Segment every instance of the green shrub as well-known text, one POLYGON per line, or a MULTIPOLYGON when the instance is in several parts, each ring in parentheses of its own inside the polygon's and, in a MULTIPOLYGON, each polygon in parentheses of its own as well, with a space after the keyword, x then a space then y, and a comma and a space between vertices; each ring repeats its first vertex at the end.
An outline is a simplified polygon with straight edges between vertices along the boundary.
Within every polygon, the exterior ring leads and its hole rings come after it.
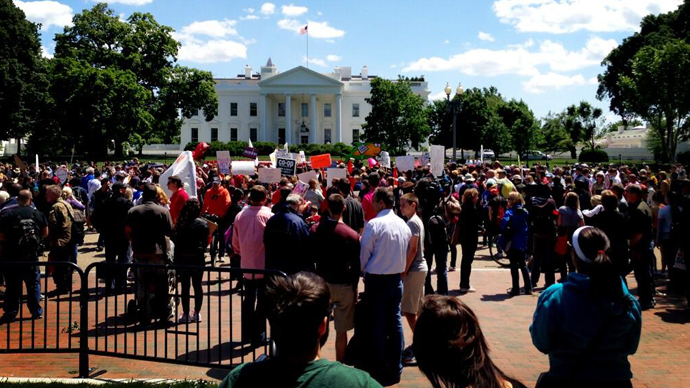
POLYGON ((190 142, 186 144, 184 148, 184 151, 192 151, 196 148, 199 143, 197 142, 190 142))
POLYGON ((686 151, 677 154, 677 161, 682 164, 685 165, 689 165, 690 163, 690 151, 686 151))
POLYGON ((598 149, 586 149, 580 152, 578 159, 579 162, 586 162, 595 163, 608 162, 609 158, 608 154, 604 150, 598 149))

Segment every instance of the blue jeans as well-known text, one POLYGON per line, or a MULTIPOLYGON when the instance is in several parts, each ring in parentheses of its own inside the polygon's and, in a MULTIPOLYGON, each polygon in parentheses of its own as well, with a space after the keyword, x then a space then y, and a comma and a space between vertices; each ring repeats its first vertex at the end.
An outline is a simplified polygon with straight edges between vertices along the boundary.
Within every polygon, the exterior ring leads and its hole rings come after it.
POLYGON ((244 282, 244 290, 245 294, 241 304, 241 336, 243 341, 259 341, 266 331, 266 315, 264 309, 265 303, 265 282, 264 278, 252 280, 245 277, 244 282))
MULTIPOLYGON (((654 298, 655 288, 653 282, 653 272, 655 256, 654 255, 654 245, 653 241, 651 241, 643 247, 640 248, 639 256, 633 261, 635 279, 638 285, 638 296, 640 304, 648 304, 652 302, 654 298)), ((644 243, 642 240, 638 245, 644 243)))
MULTIPOLYGON (((115 262, 124 264, 129 263, 130 259, 129 250, 129 241, 125 240, 120 241, 111 238, 106 239, 105 252, 105 261, 115 263, 115 262)), ((118 290, 119 291, 123 290, 126 286, 126 278, 127 268, 123 267, 111 268, 113 267, 101 267, 105 272, 104 276, 106 291, 118 290)))
POLYGON ((442 295, 448 295, 447 264, 447 258, 448 252, 445 247, 434 252, 431 245, 428 245, 429 249, 425 248, 424 255, 429 269, 425 283, 425 295, 427 295, 435 293, 431 281, 432 274, 431 270, 434 259, 436 263, 437 288, 436 293, 442 295))
POLYGON ((372 354, 370 358, 372 364, 367 369, 373 378, 383 385, 390 385, 398 383, 403 369, 402 360, 402 351, 404 347, 403 327, 401 317, 401 302, 403 290, 403 283, 400 275, 375 275, 367 274, 365 281, 365 290, 364 295, 368 302, 370 323, 372 328, 371 338, 372 342, 371 347, 372 354))
POLYGON ((22 283, 26 284, 27 292, 27 302, 29 309, 32 314, 41 315, 43 312, 40 302, 41 289, 40 282, 40 271, 38 267, 23 267, 25 268, 16 267, 5 272, 6 276, 6 289, 4 311, 6 315, 14 317, 18 314, 20 303, 20 298, 22 283))

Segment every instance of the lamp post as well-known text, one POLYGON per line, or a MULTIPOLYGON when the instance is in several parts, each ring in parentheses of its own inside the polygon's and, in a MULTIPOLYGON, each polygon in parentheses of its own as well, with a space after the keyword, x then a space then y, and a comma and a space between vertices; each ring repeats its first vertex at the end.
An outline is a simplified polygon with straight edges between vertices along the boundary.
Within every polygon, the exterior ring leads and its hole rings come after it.
MULTIPOLYGON (((453 117, 452 128, 453 157, 454 162, 457 160, 456 155, 456 119, 457 115, 460 110, 461 106, 461 97, 464 91, 461 84, 459 84, 456 90, 456 94, 451 101, 450 96, 452 90, 448 82, 444 90, 447 97, 448 104, 447 109, 450 114, 452 112, 453 117)), ((465 150, 461 149, 461 156, 464 160, 464 151, 465 150)))

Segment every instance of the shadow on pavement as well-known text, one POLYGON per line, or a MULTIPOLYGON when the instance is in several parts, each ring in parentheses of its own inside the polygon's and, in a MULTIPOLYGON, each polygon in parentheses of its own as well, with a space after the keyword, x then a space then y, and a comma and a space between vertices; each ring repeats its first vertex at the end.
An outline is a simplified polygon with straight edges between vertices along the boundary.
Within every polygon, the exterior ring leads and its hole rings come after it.
POLYGON ((680 324, 685 324, 690 323, 690 310, 684 309, 667 309, 664 311, 660 311, 653 313, 660 317, 663 321, 667 323, 680 324))

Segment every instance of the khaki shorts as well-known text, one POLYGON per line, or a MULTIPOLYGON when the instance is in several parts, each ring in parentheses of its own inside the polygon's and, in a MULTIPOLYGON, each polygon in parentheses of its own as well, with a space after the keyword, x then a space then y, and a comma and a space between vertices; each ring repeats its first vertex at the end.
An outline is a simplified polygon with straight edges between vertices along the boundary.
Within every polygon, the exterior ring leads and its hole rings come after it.
POLYGON ((331 303, 335 305, 334 313, 334 327, 336 332, 345 332, 354 329, 355 297, 355 293, 351 285, 329 284, 331 295, 331 303))
POLYGON ((418 314, 424 295, 424 286, 427 273, 426 271, 422 272, 409 272, 403 282, 403 294, 401 304, 401 309, 403 313, 414 314, 418 314))

